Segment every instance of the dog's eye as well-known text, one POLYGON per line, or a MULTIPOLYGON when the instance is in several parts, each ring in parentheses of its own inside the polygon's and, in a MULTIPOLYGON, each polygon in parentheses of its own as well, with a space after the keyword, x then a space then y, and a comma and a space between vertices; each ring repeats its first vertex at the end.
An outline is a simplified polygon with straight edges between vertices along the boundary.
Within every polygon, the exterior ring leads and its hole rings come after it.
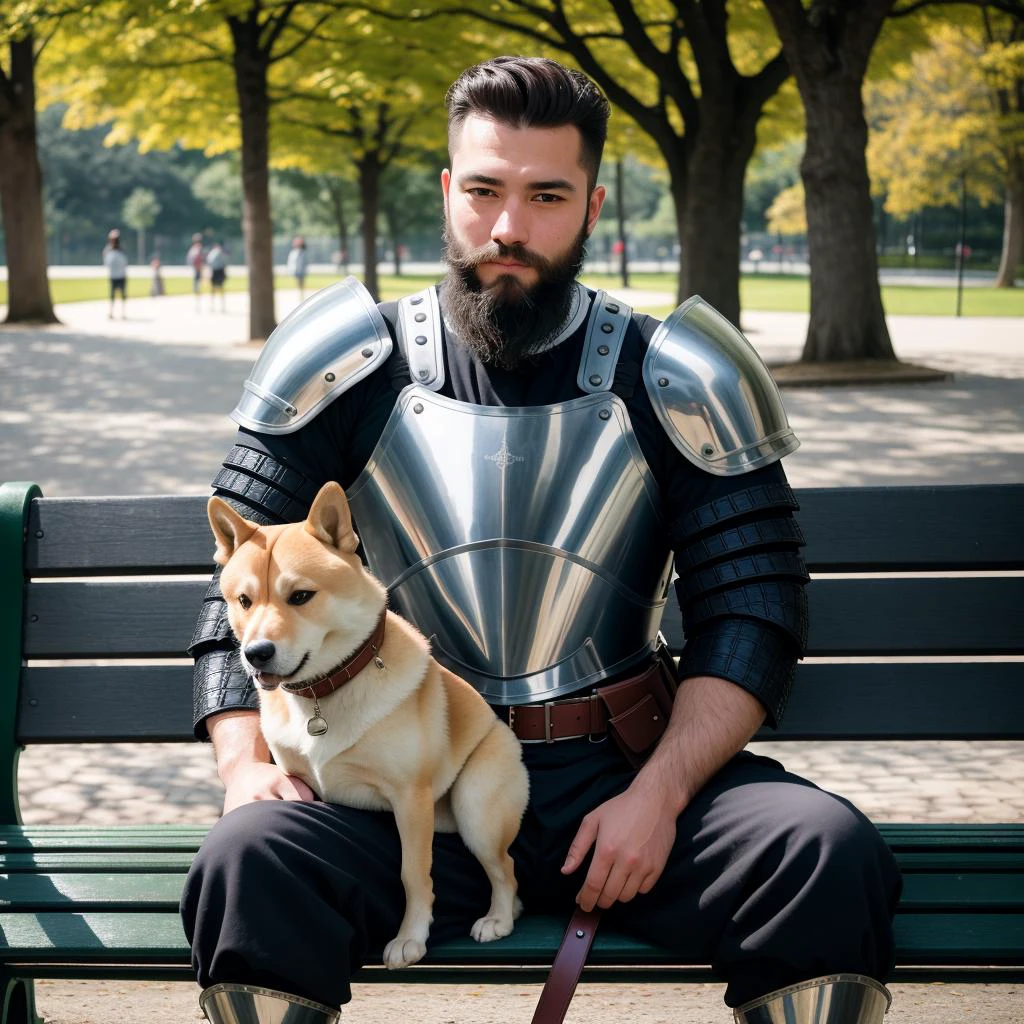
POLYGON ((295 606, 305 605, 315 595, 315 591, 303 590, 297 590, 292 593, 288 599, 288 604, 295 606))
POLYGON ((243 609, 247 609, 251 607, 252 602, 250 598, 245 594, 241 594, 238 598, 238 602, 243 609))

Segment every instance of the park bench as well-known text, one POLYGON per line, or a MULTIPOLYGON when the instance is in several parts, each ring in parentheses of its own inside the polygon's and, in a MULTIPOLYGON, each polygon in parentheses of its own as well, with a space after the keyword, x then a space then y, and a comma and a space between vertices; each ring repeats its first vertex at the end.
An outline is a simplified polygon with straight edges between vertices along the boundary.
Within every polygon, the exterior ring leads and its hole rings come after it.
MULTIPOLYGON (((0 965, 4 1023, 25 1024, 34 1019, 32 978, 192 979, 177 907, 182 881, 205 827, 22 826, 17 799, 17 755, 25 744, 192 741, 191 665, 182 655, 206 588, 212 550, 203 496, 45 499, 33 484, 7 484, 0 488, 0 703, 2 711, 0 769, 0 965)), ((812 573, 810 659, 800 666, 784 729, 766 739, 860 740, 1024 739, 1024 485, 810 489, 799 493, 807 560, 812 573)), ((879 826, 906 875, 897 921, 898 980, 1024 980, 1024 824, 884 824, 879 826)), ((467 939, 434 947, 427 962, 398 974, 368 967, 361 980, 492 982, 543 979, 566 921, 526 917, 507 940, 482 946, 467 939)), ((601 930, 587 968, 591 980, 711 980, 708 965, 680 963, 656 948, 601 930)), ((681 640, 671 614, 665 617, 670 644, 681 640)))

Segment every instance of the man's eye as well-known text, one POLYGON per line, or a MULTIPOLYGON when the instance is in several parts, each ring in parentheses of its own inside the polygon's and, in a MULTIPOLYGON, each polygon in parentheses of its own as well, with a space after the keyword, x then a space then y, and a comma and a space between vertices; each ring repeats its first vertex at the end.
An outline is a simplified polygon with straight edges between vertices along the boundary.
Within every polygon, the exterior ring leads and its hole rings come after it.
POLYGON ((243 609, 247 609, 251 607, 252 602, 250 598, 245 594, 241 594, 238 598, 238 602, 243 609))
POLYGON ((496 193, 489 189, 482 187, 476 187, 468 190, 470 195, 483 198, 495 196, 496 193))
POLYGON ((539 194, 534 198, 542 204, 552 204, 562 201, 563 197, 553 194, 539 194))
POLYGON ((288 604, 295 606, 304 605, 313 598, 316 592, 307 590, 297 590, 290 595, 288 599, 288 604))

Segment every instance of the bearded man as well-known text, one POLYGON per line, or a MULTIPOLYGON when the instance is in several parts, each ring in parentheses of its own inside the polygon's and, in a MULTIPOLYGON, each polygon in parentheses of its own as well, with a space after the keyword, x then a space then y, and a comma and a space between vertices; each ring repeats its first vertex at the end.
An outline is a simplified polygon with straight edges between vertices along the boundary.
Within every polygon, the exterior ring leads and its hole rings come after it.
MULTIPOLYGON (((434 656, 473 684, 521 739, 531 784, 530 806, 511 851, 526 912, 600 908, 615 926, 719 972, 737 1020, 876 1024, 889 1000, 882 982, 893 963, 892 917, 900 889, 899 873, 877 831, 856 808, 743 748, 762 724, 777 725, 806 636, 805 572, 793 498, 779 460, 797 446, 770 376, 736 328, 695 298, 660 323, 576 281, 606 194, 597 182, 608 104, 587 78, 550 60, 502 57, 464 71, 448 92, 450 168, 442 173, 448 274, 439 286, 377 308, 352 280, 318 293, 281 325, 266 345, 233 415, 241 429, 213 488, 256 522, 299 521, 324 481, 345 486, 369 566, 388 588, 391 604, 430 637, 434 656), (674 566, 686 640, 678 666, 679 689, 636 689, 661 657, 658 630, 674 566)), ((359 966, 378 955, 403 915, 399 841, 392 816, 319 802, 307 785, 273 765, 259 731, 252 684, 241 670, 215 578, 195 633, 197 735, 213 739, 226 807, 195 861, 181 904, 206 1013, 213 1020, 334 1022, 359 966)), ((463 933, 488 904, 488 879, 456 835, 435 836, 433 942, 463 933)))

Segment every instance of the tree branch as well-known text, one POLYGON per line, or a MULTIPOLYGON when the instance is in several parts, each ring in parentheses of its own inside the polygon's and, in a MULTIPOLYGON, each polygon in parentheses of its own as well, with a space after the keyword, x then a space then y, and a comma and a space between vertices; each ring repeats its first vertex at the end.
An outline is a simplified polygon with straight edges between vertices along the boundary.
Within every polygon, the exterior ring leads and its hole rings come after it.
POLYGON ((299 39, 290 47, 275 56, 270 57, 269 63, 274 63, 286 59, 291 56, 299 50, 312 38, 317 34, 319 30, 336 12, 328 10, 311 26, 307 32, 302 33, 299 39))

